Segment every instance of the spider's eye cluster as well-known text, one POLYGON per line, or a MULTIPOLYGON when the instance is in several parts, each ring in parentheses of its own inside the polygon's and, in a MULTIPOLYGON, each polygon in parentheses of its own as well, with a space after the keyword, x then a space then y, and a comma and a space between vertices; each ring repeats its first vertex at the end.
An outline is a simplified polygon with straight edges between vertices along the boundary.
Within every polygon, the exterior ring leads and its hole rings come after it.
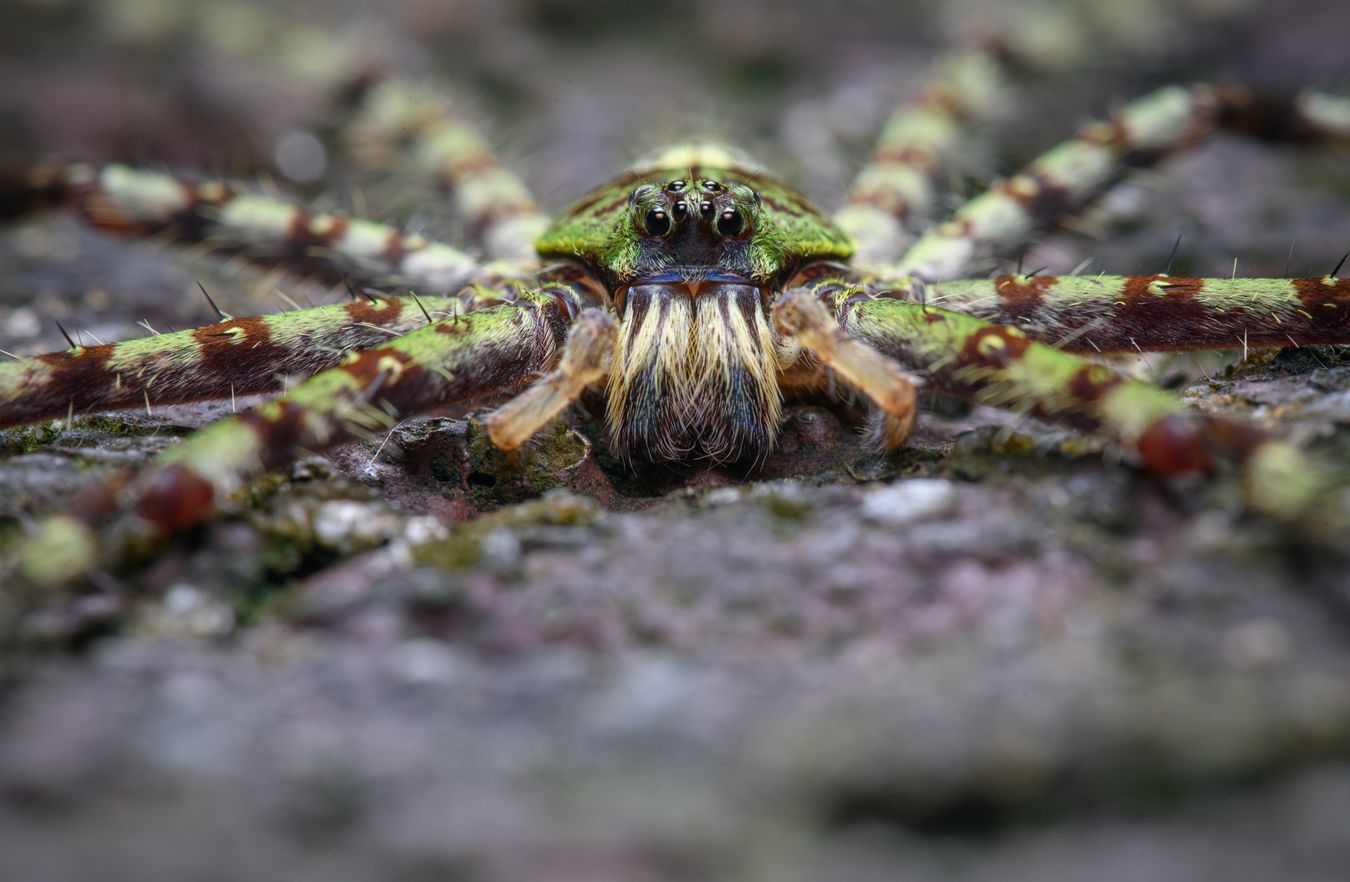
POLYGON ((643 235, 651 237, 664 237, 695 213, 721 237, 730 238, 742 237, 746 233, 761 202, 759 194, 743 184, 727 184, 713 180, 691 181, 676 179, 663 185, 643 184, 632 193, 630 199, 636 224, 643 235))

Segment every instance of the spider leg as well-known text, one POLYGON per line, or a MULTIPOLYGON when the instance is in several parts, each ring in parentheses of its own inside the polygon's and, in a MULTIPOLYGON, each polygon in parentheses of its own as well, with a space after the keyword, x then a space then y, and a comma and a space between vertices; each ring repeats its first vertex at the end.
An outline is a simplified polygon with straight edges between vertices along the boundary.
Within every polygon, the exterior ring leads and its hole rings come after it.
POLYGON ((857 174, 834 220, 856 241, 858 260, 894 260, 913 239, 910 232, 928 220, 936 208, 941 180, 973 128, 993 117, 1002 103, 1006 68, 997 54, 977 48, 948 54, 938 61, 916 102, 897 109, 885 124, 871 158, 857 174))
POLYGON ((387 168, 402 155, 411 161, 418 174, 449 194, 454 208, 490 257, 525 262, 534 258, 533 243, 549 221, 519 177, 498 163, 485 136, 465 118, 453 99, 432 86, 405 79, 393 78, 374 83, 361 93, 341 136, 347 150, 366 167, 387 168))
POLYGON ((497 162, 487 140, 441 87, 378 72, 395 64, 387 34, 377 26, 334 32, 290 19, 269 9, 249 8, 244 21, 222 29, 216 17, 186 4, 168 11, 157 25, 165 37, 174 36, 241 64, 268 69, 275 77, 334 97, 346 119, 337 134, 343 148, 369 167, 387 168, 400 157, 408 158, 418 174, 450 193, 457 213, 465 219, 490 258, 514 261, 533 261, 533 243, 548 221, 520 178, 497 162), (240 40, 238 27, 248 27, 248 39, 240 40))
POLYGON ((1350 98, 1309 92, 1287 102, 1260 97, 1238 87, 1197 86, 1164 88, 1123 108, 1109 121, 1088 123, 1075 137, 1037 159, 1018 174, 992 184, 989 190, 960 208, 950 220, 928 230, 896 263, 878 268, 877 275, 894 279, 915 276, 928 280, 959 278, 980 262, 1019 246, 1030 235, 1087 206, 1134 168, 1151 165, 1195 143, 1220 128, 1278 141, 1350 143, 1350 98))
MULTIPOLYGON (((281 385, 282 377, 307 376, 337 364, 351 352, 370 349, 428 323, 426 316, 411 300, 393 298, 371 302, 365 300, 255 317, 232 318, 209 326, 98 346, 80 347, 17 361, 0 362, 0 428, 78 413, 216 399, 273 390, 281 385)), ((459 298, 419 298, 430 315, 449 315, 463 310, 459 298)))
POLYGON ((1310 508, 1330 482, 1298 449, 1244 423, 1190 413, 1177 396, 1154 385, 1125 378, 1109 368, 1031 339, 1022 331, 920 303, 841 292, 833 297, 841 328, 920 374, 929 386, 972 401, 1002 407, 1111 438, 1135 454, 1146 469, 1163 476, 1208 470, 1227 464, 1241 467, 1252 506, 1276 515, 1294 515, 1310 508))
POLYGON ((0 182, 0 219, 9 219, 38 208, 66 204, 94 227, 115 233, 143 236, 170 234, 181 244, 199 244, 220 254, 238 254, 261 266, 284 266, 314 275, 331 283, 354 282, 387 285, 402 285, 438 293, 458 288, 484 269, 469 254, 445 244, 403 233, 394 227, 337 213, 312 213, 296 205, 236 189, 220 181, 195 182, 163 173, 120 166, 59 165, 43 166, 0 182))
POLYGON ((992 279, 952 281, 923 287, 922 301, 993 323, 1016 326, 1035 339, 1072 351, 1110 352, 1281 347, 1291 345, 1350 343, 1350 278, 1325 277, 1304 279, 1176 278, 1165 275, 1139 276, 1001 276, 992 279))
POLYGON ((1085 65, 1102 53, 1136 56, 1167 51, 1163 35, 1177 27, 1176 13, 1202 20, 1216 18, 1216 10, 1186 9, 1183 2, 1157 14, 1135 10, 1125 18, 1094 7, 1051 2, 1019 4, 998 21, 981 26, 985 37, 937 58, 913 100, 895 109, 883 127, 868 163, 857 173, 834 220, 857 242, 856 259, 865 262, 894 261, 915 240, 912 232, 925 226, 936 212, 944 180, 977 140, 981 129, 1007 115, 1016 98, 1017 84, 1029 76, 1062 73, 1085 65))
MULTIPOLYGON (((876 416, 871 427, 872 440, 887 450, 899 448, 912 431, 916 415, 916 399, 915 384, 894 361, 845 331, 821 302, 819 289, 797 288, 784 293, 771 308, 775 328, 780 334, 812 352, 820 365, 833 372, 867 396, 874 405, 876 416)), ((804 386, 810 383, 799 378, 793 385, 804 386)))
POLYGON ((44 522, 18 565, 24 576, 39 583, 74 579, 121 550, 100 547, 99 538, 127 533, 108 524, 135 524, 138 532, 164 536, 183 531, 209 516, 214 508, 254 476, 340 442, 391 427, 397 420, 440 405, 513 391, 551 365, 575 306, 569 288, 526 293, 508 303, 437 321, 373 349, 346 354, 339 366, 320 372, 285 395, 232 418, 205 427, 183 443, 163 452, 150 467, 133 477, 110 482, 83 497, 79 510, 44 522))
POLYGON ((497 447, 503 450, 516 449, 579 397, 587 387, 605 378, 616 346, 618 326, 612 314, 596 309, 590 309, 581 313, 571 328, 557 367, 493 413, 486 422, 490 438, 497 447))

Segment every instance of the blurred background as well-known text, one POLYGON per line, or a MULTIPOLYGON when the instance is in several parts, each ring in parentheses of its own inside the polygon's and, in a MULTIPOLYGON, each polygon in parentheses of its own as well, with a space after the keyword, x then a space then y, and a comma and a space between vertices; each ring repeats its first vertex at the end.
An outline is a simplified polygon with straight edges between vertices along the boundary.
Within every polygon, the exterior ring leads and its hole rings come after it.
MULTIPOLYGON (((1350 10, 1333 0, 1262 3, 1257 0, 1080 0, 820 3, 735 0, 649 4, 547 0, 392 0, 386 3, 228 0, 192 4, 169 0, 6 0, 0 97, 7 160, 43 153, 153 161, 247 174, 275 149, 277 139, 293 126, 318 122, 337 85, 371 71, 443 78, 488 121, 504 151, 549 201, 565 199, 612 173, 640 152, 697 133, 719 136, 750 148, 827 200, 838 193, 890 107, 922 85, 924 71, 943 50, 1010 34, 1031 46, 1046 71, 1067 77, 1030 77, 1030 86, 1056 89, 1054 102, 1013 101, 1001 121, 1015 133, 1034 126, 1048 144, 1076 119, 1103 111, 1162 82, 1233 79, 1266 89, 1333 88, 1347 77, 1343 41, 1350 10)), ((1020 159, 1016 149, 995 157, 1004 162, 1020 159)))

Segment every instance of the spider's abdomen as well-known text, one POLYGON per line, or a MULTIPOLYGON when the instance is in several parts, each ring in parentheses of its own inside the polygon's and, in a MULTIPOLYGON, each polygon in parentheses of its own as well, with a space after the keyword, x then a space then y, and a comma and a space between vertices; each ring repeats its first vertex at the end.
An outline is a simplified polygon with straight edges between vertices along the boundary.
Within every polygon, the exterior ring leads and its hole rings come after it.
POLYGON ((777 363, 773 338, 759 288, 746 284, 713 283, 691 286, 675 283, 635 284, 623 299, 618 345, 609 377, 607 419, 614 444, 624 456, 657 461, 707 458, 721 462, 761 456, 772 446, 781 420, 781 400, 776 378, 777 363))

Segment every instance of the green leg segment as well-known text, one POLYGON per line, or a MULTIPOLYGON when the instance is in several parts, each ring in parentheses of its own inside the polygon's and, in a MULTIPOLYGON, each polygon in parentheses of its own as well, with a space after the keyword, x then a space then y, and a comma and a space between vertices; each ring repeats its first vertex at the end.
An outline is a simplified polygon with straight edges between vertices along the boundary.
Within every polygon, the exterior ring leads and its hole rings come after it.
POLYGON ((57 165, 38 168, 20 178, 0 182, 0 218, 16 216, 44 205, 67 204, 94 227, 118 233, 143 236, 172 235, 181 244, 199 244, 215 253, 243 256, 263 266, 281 266, 337 284, 346 281, 393 286, 401 285, 432 294, 452 292, 481 272, 473 257, 449 245, 406 234, 390 226, 335 213, 315 213, 275 199, 244 192, 219 181, 196 182, 161 173, 120 166, 57 165))
POLYGON ((974 401, 1008 409, 1113 438, 1135 454, 1146 469, 1165 475, 1207 470, 1231 463, 1242 467, 1253 507, 1279 515, 1294 515, 1310 507, 1327 486, 1326 476, 1295 448, 1243 423, 1190 413, 1174 394, 1146 383, 1127 379, 1106 367, 1033 340, 1021 331, 919 303, 840 293, 835 301, 841 324, 847 331, 920 373, 932 387, 974 401))
POLYGON ((952 219, 927 231, 897 263, 877 269, 878 276, 896 279, 914 275, 933 282, 962 277, 977 265, 1024 243, 1029 235, 1083 209, 1133 169, 1154 163, 1199 141, 1220 127, 1263 138, 1299 142, 1350 143, 1350 98, 1310 93, 1289 101, 1266 99, 1239 88, 1202 86, 1165 88, 1129 105, 1108 121, 1088 123, 1078 134, 1010 178, 995 182, 990 189, 958 210, 952 219))
POLYGON ((449 316, 466 310, 460 298, 421 298, 421 309, 410 299, 365 300, 256 317, 232 318, 206 327, 97 346, 80 347, 23 360, 0 362, 0 428, 39 420, 105 410, 156 406, 269 391, 281 387, 283 377, 307 376, 337 364, 351 352, 371 349, 428 323, 428 316, 449 316))

